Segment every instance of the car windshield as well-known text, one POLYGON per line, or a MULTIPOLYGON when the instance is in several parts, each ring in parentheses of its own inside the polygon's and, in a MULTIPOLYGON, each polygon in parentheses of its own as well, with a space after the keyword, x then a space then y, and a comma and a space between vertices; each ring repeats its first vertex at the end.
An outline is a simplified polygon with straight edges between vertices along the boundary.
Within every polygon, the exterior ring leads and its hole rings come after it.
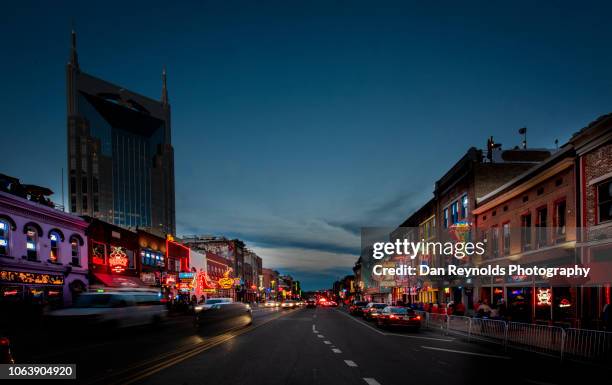
POLYGON ((366 302, 357 302, 356 301, 355 306, 367 306, 368 303, 366 302))
POLYGON ((205 304, 215 304, 224 303, 228 303, 229 301, 225 299, 207 299, 205 302, 205 304))
POLYGON ((374 304, 371 306, 377 309, 383 309, 389 305, 386 304, 374 304))
POLYGON ((112 301, 113 295, 109 294, 93 294, 89 295, 87 294, 83 294, 77 298, 74 304, 74 307, 79 308, 103 308, 112 307, 112 301))

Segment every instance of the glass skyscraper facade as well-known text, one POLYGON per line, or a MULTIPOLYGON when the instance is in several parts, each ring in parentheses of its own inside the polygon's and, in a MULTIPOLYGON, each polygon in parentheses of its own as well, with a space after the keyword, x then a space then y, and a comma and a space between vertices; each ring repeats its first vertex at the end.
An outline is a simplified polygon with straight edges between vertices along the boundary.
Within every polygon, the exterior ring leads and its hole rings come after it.
POLYGON ((175 233, 175 211, 173 149, 171 143, 170 112, 165 81, 165 70, 162 76, 162 100, 154 100, 85 73, 80 69, 76 53, 76 40, 73 32, 73 47, 67 71, 68 156, 70 212, 91 216, 123 227, 146 229, 163 235, 175 233))

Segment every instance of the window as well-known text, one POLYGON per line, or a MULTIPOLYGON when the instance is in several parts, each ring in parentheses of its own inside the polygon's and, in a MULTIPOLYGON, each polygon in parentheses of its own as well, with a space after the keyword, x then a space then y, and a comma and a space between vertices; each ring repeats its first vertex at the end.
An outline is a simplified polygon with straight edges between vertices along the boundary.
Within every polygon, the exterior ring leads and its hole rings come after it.
POLYGON ((71 254, 71 264, 75 266, 80 266, 80 249, 79 240, 75 237, 74 236, 70 238, 71 254))
POLYGON ((135 269, 135 263, 134 252, 131 250, 127 250, 126 248, 125 253, 127 255, 128 261, 128 268, 131 269, 135 269))
POLYGON ((455 224, 458 222, 459 218, 459 203, 460 202, 456 201, 451 204, 451 224, 455 224))
POLYGON ((499 230, 498 226, 494 226, 493 228, 492 226, 492 234, 491 249, 491 253, 493 258, 497 258, 499 255, 499 230))
POLYGON ((38 242, 38 234, 36 229, 32 226, 28 226, 26 229, 26 249, 27 251, 26 256, 27 260, 34 261, 38 260, 37 250, 38 242))
POLYGON ((531 246, 531 212, 522 216, 521 217, 521 246, 523 251, 530 250, 531 246))
POLYGON ((597 193, 598 215, 598 222, 606 222, 612 220, 612 179, 602 183, 597 186, 597 193))
POLYGON ((507 222, 502 225, 503 229, 503 235, 502 233, 503 239, 503 251, 504 255, 509 255, 510 253, 510 243, 511 245, 510 238, 510 224, 511 223, 507 222))
POLYGON ((444 228, 448 228, 448 208, 445 208, 443 212, 444 228))
POLYGON ((555 237, 557 242, 565 241, 566 233, 566 202, 565 200, 559 201, 555 203, 554 212, 555 224, 554 222, 555 230, 555 237))
POLYGON ((468 205, 469 203, 467 194, 464 194, 461 199, 461 214, 462 218, 466 219, 469 213, 469 209, 468 205))
POLYGON ((536 246, 539 248, 547 245, 547 207, 545 206, 537 209, 536 237, 536 246))
POLYGON ((9 239, 10 231, 10 226, 9 222, 4 220, 0 220, 0 255, 7 256, 9 255, 9 245, 10 237, 9 239))
POLYGON ((49 261, 55 263, 59 262, 60 252, 60 244, 61 238, 59 233, 55 231, 49 232, 50 246, 49 261))
POLYGON ((92 260, 93 264, 103 265, 106 264, 106 245, 98 242, 92 241, 92 260))

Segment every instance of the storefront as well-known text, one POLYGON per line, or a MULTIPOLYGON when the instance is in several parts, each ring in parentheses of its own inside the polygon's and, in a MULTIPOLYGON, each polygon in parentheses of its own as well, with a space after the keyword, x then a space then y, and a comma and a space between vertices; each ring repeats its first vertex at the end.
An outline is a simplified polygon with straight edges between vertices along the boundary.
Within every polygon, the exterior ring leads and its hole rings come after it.
POLYGON ((90 223, 89 230, 89 242, 90 290, 96 290, 112 288, 119 289, 130 289, 148 287, 140 278, 138 266, 138 236, 136 232, 126 229, 92 218, 87 218, 90 223))

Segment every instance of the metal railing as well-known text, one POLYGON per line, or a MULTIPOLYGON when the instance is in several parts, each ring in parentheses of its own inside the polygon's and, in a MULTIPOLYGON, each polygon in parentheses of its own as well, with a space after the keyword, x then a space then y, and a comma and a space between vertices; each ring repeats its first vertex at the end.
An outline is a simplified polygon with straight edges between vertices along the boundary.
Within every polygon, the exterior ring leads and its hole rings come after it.
POLYGON ((601 361, 612 362, 612 333, 610 332, 582 329, 569 328, 565 330, 566 334, 565 339, 564 352, 567 356, 583 358, 593 361, 601 361))
POLYGON ((540 325, 481 318, 477 318, 416 311, 421 317, 423 327, 435 330, 440 330, 445 334, 454 333, 466 336, 468 340, 482 340, 508 347, 556 356, 562 359, 566 356, 575 359, 604 362, 612 364, 612 332, 608 332, 585 329, 565 328, 556 326, 540 325))

